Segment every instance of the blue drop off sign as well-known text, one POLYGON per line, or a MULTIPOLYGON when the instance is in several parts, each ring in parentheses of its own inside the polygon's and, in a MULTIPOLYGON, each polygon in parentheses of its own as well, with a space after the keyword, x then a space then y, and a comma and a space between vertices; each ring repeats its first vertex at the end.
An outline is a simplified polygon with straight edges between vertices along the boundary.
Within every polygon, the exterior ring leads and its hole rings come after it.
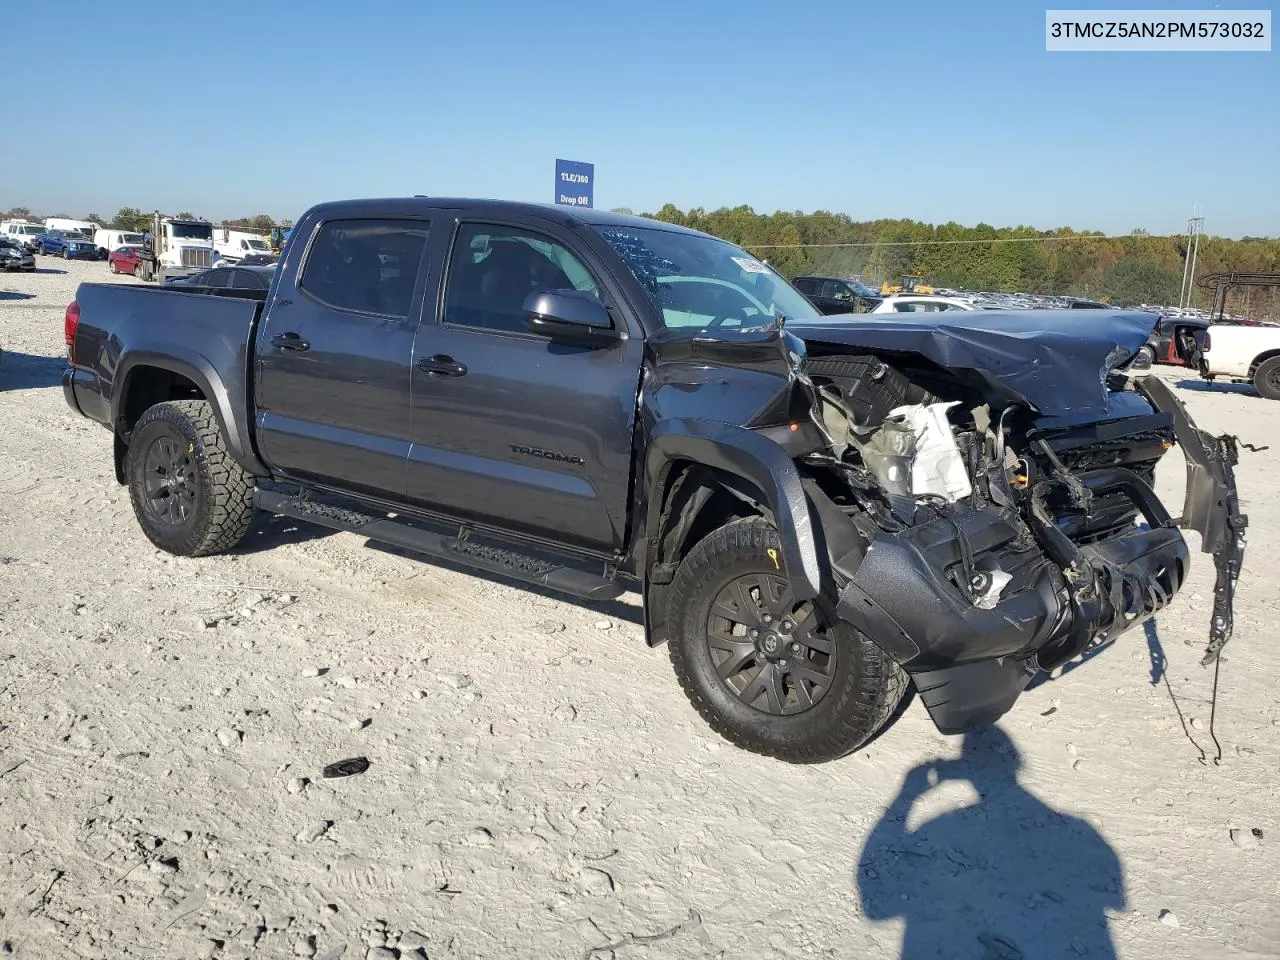
POLYGON ((555 169, 555 187, 554 202, 558 204, 585 207, 593 207, 594 165, 590 163, 557 159, 555 169))

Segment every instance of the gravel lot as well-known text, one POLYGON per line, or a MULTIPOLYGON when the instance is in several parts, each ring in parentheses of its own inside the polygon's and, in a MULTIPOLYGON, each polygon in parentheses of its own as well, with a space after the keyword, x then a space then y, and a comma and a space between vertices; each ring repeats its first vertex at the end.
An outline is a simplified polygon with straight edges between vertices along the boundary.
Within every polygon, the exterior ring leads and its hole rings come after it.
MULTIPOLYGON (((1276 823, 1280 727, 1274 635, 1280 593, 1273 566, 1280 535, 1280 407, 1241 388, 1188 383, 1179 391, 1203 426, 1275 448, 1246 456, 1238 471, 1252 538, 1240 589, 1236 634, 1222 666, 1216 728, 1224 758, 1206 763, 1212 671, 1201 667, 1213 568, 1199 553, 1190 585, 1158 623, 1028 692, 994 732, 960 739, 938 736, 917 701, 879 741, 842 763, 793 768, 730 749, 704 727, 679 692, 664 651, 644 647, 636 600, 592 609, 372 547, 354 534, 328 534, 263 517, 237 555, 189 561, 159 554, 143 538, 112 472, 109 433, 69 412, 61 394, 62 312, 80 282, 110 279, 105 264, 40 260, 40 273, 0 276, 0 755, 0 955, 26 958, 363 957, 495 958, 891 957, 902 956, 1187 958, 1280 956, 1280 824, 1276 823), (348 779, 323 780, 326 763, 366 755, 370 770, 348 779)), ((1161 476, 1162 493, 1181 504, 1181 459, 1174 454, 1161 476)))

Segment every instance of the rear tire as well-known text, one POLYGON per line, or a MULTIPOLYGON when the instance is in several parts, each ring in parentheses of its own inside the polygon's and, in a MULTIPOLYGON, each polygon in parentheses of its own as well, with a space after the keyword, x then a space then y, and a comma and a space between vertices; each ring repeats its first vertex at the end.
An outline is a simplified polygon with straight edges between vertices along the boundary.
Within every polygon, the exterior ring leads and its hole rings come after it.
POLYGON ((1263 397, 1270 400, 1280 400, 1280 357, 1272 357, 1259 364, 1255 371, 1253 378, 1253 383, 1259 394, 1263 397))
POLYGON ((1148 369, 1154 364, 1156 355, 1153 347, 1149 344, 1142 346, 1138 352, 1132 365, 1133 369, 1143 370, 1148 369))
POLYGON ((669 618, 672 628, 669 653, 679 682, 699 714, 716 732, 738 747, 790 763, 815 763, 836 759, 855 751, 879 733, 905 694, 908 678, 898 664, 865 636, 834 618, 827 602, 796 605, 775 558, 782 556, 779 533, 763 518, 754 517, 729 523, 708 535, 683 559, 671 586, 669 618), (757 616, 771 617, 768 627, 757 616), (758 636, 750 637, 753 622, 758 636), (726 597, 737 599, 726 607, 726 597))
POLYGON ((133 508, 145 535, 158 548, 179 556, 203 556, 228 551, 244 540, 253 516, 253 478, 230 456, 222 433, 208 401, 188 400, 161 403, 148 409, 137 422, 130 439, 124 467, 133 508))

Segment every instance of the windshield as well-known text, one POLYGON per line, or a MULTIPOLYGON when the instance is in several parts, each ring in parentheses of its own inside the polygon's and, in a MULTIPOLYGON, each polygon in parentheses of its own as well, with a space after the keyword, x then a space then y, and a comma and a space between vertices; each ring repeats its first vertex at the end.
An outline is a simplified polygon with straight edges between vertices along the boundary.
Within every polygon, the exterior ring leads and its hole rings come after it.
POLYGON ((25 225, 18 228, 20 234, 25 235, 39 235, 45 229, 37 225, 25 225))
POLYGON ((175 239, 192 239, 212 241, 212 225, 207 223, 177 222, 169 222, 170 236, 175 239))
POLYGON ((269 252, 269 247, 264 241, 257 239, 249 239, 247 243, 250 248, 256 251, 263 252, 269 252))
POLYGON ((856 278, 848 278, 846 281, 856 295, 865 298, 880 298, 880 293, 872 289, 856 278))
POLYGON ((144 235, 141 233, 122 233, 120 241, 123 245, 142 245, 144 242, 144 235))
POLYGON ((816 318, 815 308, 770 267, 734 245, 712 237, 650 228, 619 227, 603 225, 595 228, 631 271, 661 314, 667 328, 742 328, 770 324, 778 314, 789 320, 816 318))

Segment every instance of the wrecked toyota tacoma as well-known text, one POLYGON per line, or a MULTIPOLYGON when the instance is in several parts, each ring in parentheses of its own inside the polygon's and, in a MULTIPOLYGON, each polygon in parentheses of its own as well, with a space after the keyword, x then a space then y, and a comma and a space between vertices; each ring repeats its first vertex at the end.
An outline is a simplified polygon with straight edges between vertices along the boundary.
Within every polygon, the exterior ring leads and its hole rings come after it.
POLYGON ((773 269, 732 244, 672 225, 588 209, 415 197, 320 204, 299 220, 267 292, 82 284, 66 314, 68 404, 112 430, 117 481, 127 485, 141 529, 158 548, 187 557, 232 550, 247 536, 255 509, 345 531, 431 557, 597 601, 639 590, 648 643, 668 645, 678 679, 701 716, 733 744, 790 762, 816 762, 846 755, 886 725, 912 684, 941 732, 988 723, 1009 710, 1030 679, 1133 627, 1167 606, 1185 581, 1190 553, 1179 526, 1196 530, 1219 573, 1207 657, 1228 640, 1246 527, 1235 497, 1235 440, 1201 432, 1166 385, 1125 373, 1152 330, 1150 316, 1109 310, 953 313, 929 322, 908 317, 822 316, 773 269), (1154 468, 1175 443, 1186 457, 1189 489, 1178 521, 1152 492, 1154 468))

